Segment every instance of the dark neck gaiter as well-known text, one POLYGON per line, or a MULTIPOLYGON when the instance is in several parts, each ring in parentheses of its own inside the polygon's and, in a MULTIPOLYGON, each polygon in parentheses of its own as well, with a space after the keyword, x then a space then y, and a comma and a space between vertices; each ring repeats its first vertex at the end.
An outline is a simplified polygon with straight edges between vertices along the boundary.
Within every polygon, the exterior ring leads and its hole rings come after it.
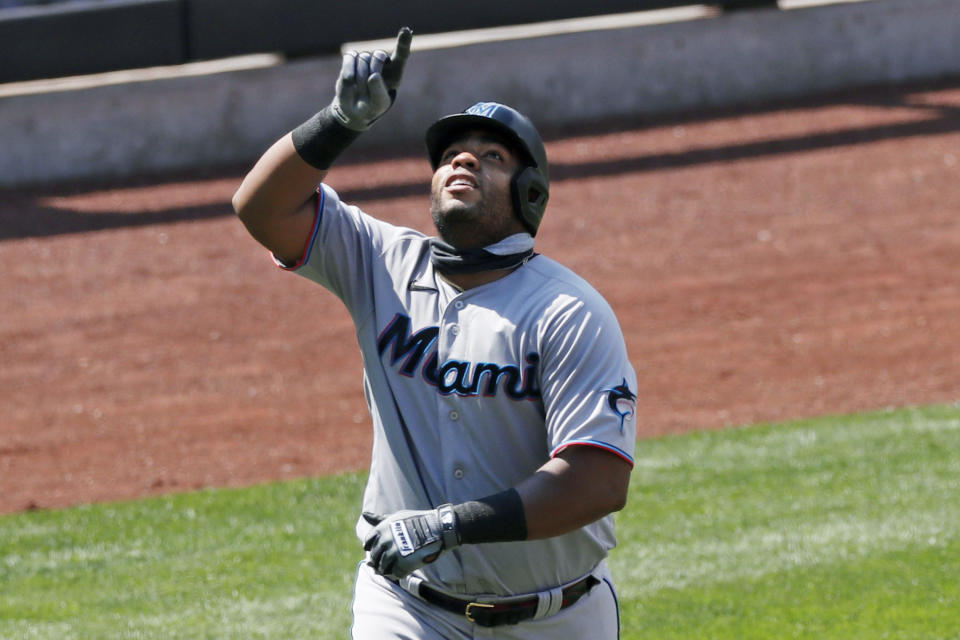
POLYGON ((508 237, 492 245, 483 248, 459 250, 435 237, 430 239, 431 262, 437 271, 444 274, 460 274, 475 273, 494 270, 505 270, 514 268, 523 264, 534 255, 532 235, 525 233, 520 233, 508 237))

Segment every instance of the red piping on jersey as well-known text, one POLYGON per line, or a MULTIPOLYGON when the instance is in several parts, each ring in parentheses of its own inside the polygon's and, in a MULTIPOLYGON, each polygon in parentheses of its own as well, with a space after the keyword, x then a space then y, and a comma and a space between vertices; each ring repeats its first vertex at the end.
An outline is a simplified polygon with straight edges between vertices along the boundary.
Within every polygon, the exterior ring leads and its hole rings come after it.
POLYGON ((554 458, 562 451, 571 446, 589 446, 596 447, 614 454, 626 461, 632 468, 634 465, 634 461, 627 453, 612 445, 605 443, 592 440, 576 440, 564 443, 555 448, 550 454, 550 458, 554 458))
POLYGON ((315 213, 315 217, 311 233, 300 257, 297 261, 290 265, 283 264, 274 255, 274 260, 281 269, 288 271, 296 270, 308 261, 319 229, 325 200, 325 195, 322 187, 317 189, 318 196, 318 205, 315 213))

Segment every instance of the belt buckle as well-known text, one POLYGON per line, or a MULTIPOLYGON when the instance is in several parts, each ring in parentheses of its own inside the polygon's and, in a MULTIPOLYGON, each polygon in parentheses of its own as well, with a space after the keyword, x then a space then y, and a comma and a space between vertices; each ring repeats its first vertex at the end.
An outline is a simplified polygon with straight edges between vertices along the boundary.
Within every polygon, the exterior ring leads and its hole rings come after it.
POLYGON ((473 617, 473 608, 488 609, 493 609, 495 605, 487 603, 470 602, 466 605, 465 614, 464 614, 466 618, 469 622, 479 624, 473 617))

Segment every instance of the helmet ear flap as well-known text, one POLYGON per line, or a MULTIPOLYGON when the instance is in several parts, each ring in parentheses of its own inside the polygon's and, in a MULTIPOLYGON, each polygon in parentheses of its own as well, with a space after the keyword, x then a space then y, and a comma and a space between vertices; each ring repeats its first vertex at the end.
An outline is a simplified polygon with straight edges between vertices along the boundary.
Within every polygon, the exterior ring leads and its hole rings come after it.
POLYGON ((531 235, 535 235, 542 220, 549 196, 549 188, 547 180, 536 167, 525 167, 516 174, 511 183, 511 193, 515 211, 531 235))

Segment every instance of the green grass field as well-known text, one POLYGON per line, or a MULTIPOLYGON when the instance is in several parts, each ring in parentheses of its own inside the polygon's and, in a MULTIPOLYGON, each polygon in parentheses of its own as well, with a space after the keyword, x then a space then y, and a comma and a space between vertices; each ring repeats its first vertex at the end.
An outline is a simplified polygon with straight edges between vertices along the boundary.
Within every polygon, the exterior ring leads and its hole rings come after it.
MULTIPOLYGON (((856 638, 941 639, 960 637, 960 404, 804 421, 639 441, 629 505, 617 518, 620 545, 610 562, 620 588, 624 639, 856 638)), ((139 501, 0 517, 0 638, 344 638, 348 635, 353 574, 362 553, 353 532, 364 476, 353 474, 234 490, 212 490, 139 501)))

